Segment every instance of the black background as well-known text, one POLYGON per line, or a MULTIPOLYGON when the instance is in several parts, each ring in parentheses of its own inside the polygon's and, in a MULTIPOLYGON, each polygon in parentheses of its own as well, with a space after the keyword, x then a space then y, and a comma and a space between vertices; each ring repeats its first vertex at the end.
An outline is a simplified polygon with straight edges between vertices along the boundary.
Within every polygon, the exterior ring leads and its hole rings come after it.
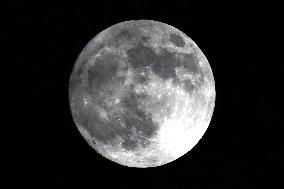
POLYGON ((261 9, 257 6, 227 5, 202 6, 189 3, 154 3, 149 1, 122 3, 115 3, 111 1, 103 1, 84 5, 68 4, 64 6, 12 4, 6 7, 2 7, 1 16, 2 23, 1 40, 4 45, 1 73, 5 78, 2 85, 8 88, 2 91, 9 96, 3 100, 3 104, 8 103, 6 110, 7 116, 3 113, 3 127, 8 127, 10 134, 2 133, 10 138, 6 141, 9 170, 10 184, 34 185, 40 188, 62 186, 104 188, 114 187, 121 188, 223 188, 265 186, 283 186, 283 182, 278 182, 281 177, 281 172, 277 173, 283 168, 283 134, 281 130, 281 101, 283 84, 279 83, 283 74, 283 65, 279 59, 275 59, 275 46, 270 46, 273 36, 266 33, 276 30, 276 25, 267 16, 270 9, 264 5, 261 9), (75 60, 88 41, 101 31, 119 22, 137 19, 149 19, 164 22, 181 30, 196 42, 206 56, 212 68, 216 85, 216 102, 213 116, 209 128, 198 144, 187 154, 175 161, 160 167, 143 169, 125 167, 107 160, 94 151, 80 135, 72 119, 68 99, 68 82, 75 60))

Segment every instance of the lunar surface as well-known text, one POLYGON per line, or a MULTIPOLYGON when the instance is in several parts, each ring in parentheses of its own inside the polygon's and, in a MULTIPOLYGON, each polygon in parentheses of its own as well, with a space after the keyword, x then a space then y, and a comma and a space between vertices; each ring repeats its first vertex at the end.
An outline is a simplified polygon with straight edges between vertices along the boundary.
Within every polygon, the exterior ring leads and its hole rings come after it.
POLYGON ((184 155, 194 147, 202 137, 209 125, 215 104, 215 84, 211 68, 205 56, 196 44, 181 31, 167 24, 150 20, 134 20, 120 23, 107 28, 92 39, 82 51, 76 61, 70 78, 69 89, 69 98, 72 115, 77 127, 84 138, 99 154, 117 163, 130 167, 153 167, 160 166, 173 161, 184 155))

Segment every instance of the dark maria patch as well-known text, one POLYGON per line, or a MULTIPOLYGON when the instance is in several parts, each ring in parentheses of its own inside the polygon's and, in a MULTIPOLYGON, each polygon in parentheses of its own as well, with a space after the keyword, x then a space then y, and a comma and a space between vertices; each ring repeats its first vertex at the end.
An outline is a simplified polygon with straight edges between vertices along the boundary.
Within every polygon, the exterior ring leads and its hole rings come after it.
POLYGON ((182 36, 179 35, 174 33, 171 33, 170 36, 170 40, 175 46, 180 47, 184 47, 185 45, 185 43, 182 36))

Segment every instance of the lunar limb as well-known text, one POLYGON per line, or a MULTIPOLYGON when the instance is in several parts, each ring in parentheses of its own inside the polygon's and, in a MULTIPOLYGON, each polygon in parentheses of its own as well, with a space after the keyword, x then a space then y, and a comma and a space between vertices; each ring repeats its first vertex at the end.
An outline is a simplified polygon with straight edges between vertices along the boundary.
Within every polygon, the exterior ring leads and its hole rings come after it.
POLYGON ((159 22, 148 20, 135 20, 120 23, 108 28, 100 33, 86 45, 77 59, 71 75, 69 89, 70 104, 73 118, 81 134, 95 150, 105 157, 120 164, 131 167, 156 167, 174 161, 188 152, 196 145, 208 127, 212 116, 215 103, 215 85, 212 71, 206 57, 195 43, 181 31, 169 25, 159 22))

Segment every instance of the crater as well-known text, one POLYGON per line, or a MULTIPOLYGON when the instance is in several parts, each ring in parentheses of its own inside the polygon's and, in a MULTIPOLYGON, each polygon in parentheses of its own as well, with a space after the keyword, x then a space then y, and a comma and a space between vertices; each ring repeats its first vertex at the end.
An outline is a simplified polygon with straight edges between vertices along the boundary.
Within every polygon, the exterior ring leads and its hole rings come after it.
POLYGON ((182 36, 179 35, 174 33, 171 33, 170 36, 170 40, 175 46, 180 47, 184 47, 185 45, 185 43, 182 36))

